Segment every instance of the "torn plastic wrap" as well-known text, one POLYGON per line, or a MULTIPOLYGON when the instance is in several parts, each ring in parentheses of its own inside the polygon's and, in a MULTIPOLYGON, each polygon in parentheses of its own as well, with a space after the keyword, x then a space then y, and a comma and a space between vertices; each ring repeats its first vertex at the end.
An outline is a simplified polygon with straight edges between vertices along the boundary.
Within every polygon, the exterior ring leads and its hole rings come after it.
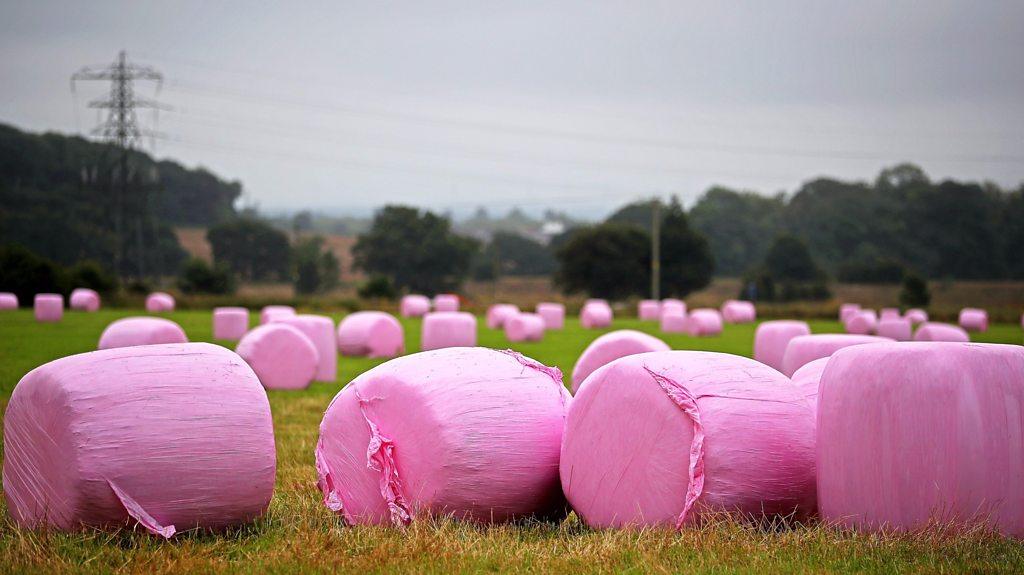
POLYGON ((978 332, 985 332, 988 328, 988 315, 985 310, 976 308, 964 308, 959 312, 958 323, 963 329, 969 332, 973 331, 978 332))
POLYGON ((519 313, 506 319, 504 329, 507 339, 511 342, 522 342, 526 341, 535 342, 543 340, 545 330, 545 323, 542 317, 533 313, 519 313))
POLYGON ((0 311, 15 310, 18 308, 19 304, 16 294, 9 292, 0 292, 0 311))
POLYGON ((588 300, 581 309, 580 314, 580 322, 582 327, 586 329, 601 328, 610 326, 613 320, 613 313, 609 304, 603 300, 588 300))
POLYGON ((458 312, 460 308, 460 301, 457 295, 453 294, 437 294, 433 300, 433 309, 438 312, 458 312))
POLYGON ((64 300, 62 295, 45 293, 34 295, 34 315, 37 322, 57 322, 61 321, 63 314, 64 300))
POLYGON ((932 341, 936 342, 940 341, 945 342, 969 342, 970 338, 968 333, 960 327, 955 325, 936 322, 925 322, 919 326, 914 335, 914 340, 926 342, 932 341))
POLYGON ((148 313, 160 313, 173 312, 175 309, 175 299, 171 295, 164 292, 155 292, 148 295, 145 301, 145 308, 148 313))
POLYGON ((99 310, 101 305, 101 299, 99 294, 94 290, 86 288, 76 288, 71 293, 69 297, 69 307, 74 310, 79 311, 94 312, 99 310))
POLYGON ((66 357, 44 365, 27 374, 15 388, 4 417, 3 491, 12 517, 22 527, 73 530, 84 526, 106 528, 137 524, 151 532, 167 537, 196 527, 218 529, 249 522, 266 511, 273 492, 276 464, 269 400, 250 368, 233 352, 211 344, 191 343, 119 348, 66 357))
POLYGON ((342 515, 348 524, 405 524, 424 513, 450 514, 457 518, 483 522, 500 522, 528 516, 545 517, 564 513, 565 506, 558 478, 558 460, 566 407, 571 399, 557 371, 514 352, 503 352, 482 348, 449 348, 397 358, 363 373, 337 394, 324 415, 316 454, 319 482, 326 506, 342 515))
POLYGON ((101 334, 98 344, 99 350, 146 345, 185 343, 189 341, 185 332, 178 324, 168 319, 142 316, 123 318, 110 323, 101 334))
POLYGON ((379 311, 364 311, 350 314, 344 317, 339 324, 337 331, 338 350, 344 356, 369 357, 374 358, 393 357, 404 353, 404 331, 398 320, 390 314, 379 311))
POLYGON ((487 327, 490 329, 501 329, 505 327, 506 320, 520 313, 519 307, 511 304, 499 303, 490 306, 487 311, 486 320, 487 327))
POLYGON ((284 323, 275 322, 256 327, 245 335, 236 347, 237 354, 247 362, 265 388, 289 390, 307 388, 314 379, 319 363, 319 353, 313 342, 301 331, 295 327, 284 323))
POLYGON ((249 310, 243 307, 215 307, 212 315, 213 329, 213 338, 218 339, 237 341, 241 339, 249 329, 249 310))
POLYGON ((600 367, 625 356, 656 351, 667 351, 671 348, 663 341, 653 336, 634 330, 618 330, 600 336, 590 343, 577 360, 572 373, 572 386, 574 394, 588 376, 600 367))
POLYGON ((262 308, 260 316, 260 325, 271 323, 276 320, 288 317, 292 317, 296 315, 296 311, 292 306, 282 305, 269 305, 262 308))
POLYGON ((400 315, 403 317, 421 317, 430 311, 431 307, 430 299, 423 295, 413 294, 402 296, 400 303, 400 315))
POLYGON ((783 372, 783 360, 786 348, 792 339, 799 336, 812 334, 809 326, 805 321, 791 320, 765 321, 759 324, 755 332, 753 348, 754 359, 779 371, 783 372))
POLYGON ((817 334, 793 337, 787 345, 782 364, 782 373, 790 377, 802 366, 816 359, 828 357, 838 350, 847 347, 858 345, 893 342, 891 338, 867 335, 837 334, 817 334))
POLYGON ((818 405, 818 497, 822 519, 866 530, 913 530, 930 524, 972 526, 980 522, 1007 535, 1024 538, 1024 495, 1019 478, 1024 477, 1024 347, 1012 345, 934 342, 930 343, 896 343, 885 346, 860 346, 842 350, 832 356, 822 375, 818 405))
POLYGON ((637 316, 640 320, 647 321, 656 321, 660 319, 661 311, 661 302, 657 300, 641 300, 638 304, 637 316))
POLYGON ((471 347, 476 345, 477 337, 477 322, 475 317, 467 312, 432 312, 424 316, 421 328, 421 350, 426 351, 450 347, 471 347))
POLYGON ((751 359, 727 354, 689 351, 667 351, 628 356, 607 364, 590 375, 580 388, 569 409, 561 455, 560 474, 565 495, 581 519, 590 527, 657 526, 679 527, 694 524, 707 512, 735 512, 745 516, 792 515, 801 517, 814 511, 814 418, 810 407, 796 386, 777 371, 751 359))
POLYGON ((316 348, 318 353, 318 361, 316 373, 314 377, 315 381, 326 382, 333 382, 337 379, 338 351, 334 321, 329 317, 320 315, 302 314, 293 316, 273 319, 271 324, 280 323, 294 327, 306 335, 316 348))
POLYGON ((549 302, 542 302, 537 304, 536 309, 536 313, 541 316, 545 324, 545 330, 559 330, 564 328, 565 308, 564 304, 549 302))

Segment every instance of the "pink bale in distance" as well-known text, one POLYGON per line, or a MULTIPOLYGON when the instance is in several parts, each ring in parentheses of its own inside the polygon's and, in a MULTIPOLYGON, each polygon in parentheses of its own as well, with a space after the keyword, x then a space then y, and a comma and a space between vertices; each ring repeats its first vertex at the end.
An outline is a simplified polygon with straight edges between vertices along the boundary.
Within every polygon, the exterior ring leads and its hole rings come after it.
POLYGON ((99 350, 138 346, 168 344, 181 344, 189 341, 185 332, 176 322, 167 319, 141 316, 119 319, 109 324, 101 334, 98 344, 99 350))
POLYGON ((878 336, 887 337, 897 341, 909 341, 913 339, 913 326, 910 320, 900 317, 881 319, 878 323, 876 331, 878 336))
POLYGON ((879 321, 890 319, 898 319, 902 317, 899 308, 881 308, 879 315, 879 321))
POLYGON ((560 372, 514 352, 502 352, 484 348, 449 348, 400 357, 361 374, 333 398, 322 420, 315 461, 325 505, 351 525, 405 525, 423 515, 450 515, 457 519, 483 523, 494 523, 529 517, 565 517, 565 503, 559 483, 558 461, 567 404, 572 401, 562 383, 560 372))
POLYGON ((504 328, 506 319, 520 313, 519 307, 511 304, 494 304, 489 307, 487 312, 486 321, 488 328, 493 329, 500 329, 504 328))
POLYGON ((458 296, 453 294, 439 294, 434 297, 433 304, 434 310, 440 312, 457 312, 460 308, 460 302, 458 296))
POLYGON ((867 335, 875 333, 877 329, 878 319, 875 310, 861 310, 849 318, 845 324, 845 328, 848 333, 858 335, 867 335))
POLYGON ((661 306, 661 315, 686 315, 687 311, 687 306, 682 300, 674 299, 662 299, 661 306))
POLYGON ((86 288, 76 288, 71 293, 69 297, 69 308, 79 311, 94 312, 100 310, 101 299, 98 293, 94 290, 86 288))
POLYGON ((1011 537, 1024 538, 1024 492, 1016 478, 1024 477, 1024 458, 1020 457, 1024 438, 1024 412, 1016 408, 1024 404, 1024 347, 1013 345, 937 342, 929 343, 898 343, 886 346, 861 346, 839 351, 831 359, 822 376, 818 404, 818 497, 822 519, 841 525, 871 531, 886 529, 913 530, 934 522, 964 526, 981 523, 1011 537))
POLYGON ((686 333, 687 323, 688 318, 685 313, 686 312, 678 313, 674 311, 669 313, 663 313, 660 319, 660 331, 667 333, 686 333))
POLYGON ((851 346, 877 343, 894 342, 891 338, 867 335, 841 334, 820 334, 799 336, 790 340, 783 357, 782 368, 782 373, 790 377, 801 367, 816 359, 828 357, 840 349, 851 346))
POLYGON ((431 304, 430 299, 423 295, 414 294, 410 294, 402 297, 400 304, 400 313, 402 317, 421 317, 430 312, 431 304))
POLYGON ((471 347, 476 346, 477 336, 477 323, 475 317, 467 312, 432 312, 424 316, 421 333, 421 347, 423 351, 452 347, 471 347))
POLYGON ((667 351, 628 356, 609 363, 590 375, 569 406, 560 461, 560 474, 566 498, 583 521, 592 528, 635 526, 673 526, 677 528, 698 524, 703 514, 725 511, 755 518, 777 515, 807 516, 814 511, 814 416, 799 389, 777 371, 751 359, 730 354, 690 351, 667 351))
POLYGON ((586 329, 601 328, 610 326, 613 319, 613 313, 609 304, 603 300, 590 300, 581 308, 580 317, 581 326, 586 329))
POLYGON ((564 304, 548 302, 537 303, 536 309, 536 313, 541 316, 545 324, 545 330, 564 329, 565 308, 564 304))
POLYGON ((236 351, 251 367, 264 387, 270 389, 294 390, 307 388, 315 377, 319 362, 319 353, 315 345, 307 335, 294 326, 279 322, 275 322, 259 326, 245 334, 236 347, 236 351))
POLYGON ((750 323, 756 321, 756 309, 752 303, 748 301, 728 300, 722 305, 721 312, 724 321, 728 323, 750 323))
POLYGON ((34 298, 34 311, 35 319, 39 322, 58 322, 62 319, 64 302, 63 296, 56 294, 36 294, 34 298))
POLYGON ((919 326, 914 336, 914 341, 929 342, 970 342, 969 334, 963 329, 955 325, 936 322, 927 322, 919 326))
POLYGON ((504 329, 506 336, 510 342, 520 342, 527 341, 534 342, 542 340, 545 332, 545 324, 543 319, 540 315, 532 313, 518 313, 506 319, 504 329))
POLYGON ((163 292, 155 292, 148 295, 145 301, 145 308, 148 313, 161 313, 174 311, 175 307, 175 301, 172 295, 163 292))
POLYGON ((799 368, 793 375, 791 379, 794 384, 800 389, 802 394, 816 415, 817 411, 817 398, 819 391, 819 387, 822 375, 831 357, 823 357, 810 362, 799 368))
POLYGON ((241 307, 215 307, 212 315, 213 325, 213 338, 218 339, 231 340, 236 341, 241 339, 249 329, 249 313, 248 309, 241 307))
POLYGON ((988 316, 986 310, 975 308, 963 308, 959 314, 959 324, 964 330, 971 331, 983 332, 987 331, 988 325, 988 316))
POLYGON ((333 382, 337 378, 338 350, 334 323, 332 319, 323 315, 302 314, 274 320, 274 323, 283 323, 295 327, 305 334, 318 350, 318 366, 314 380, 322 382, 333 382))
POLYGON ((719 311, 711 308, 698 308, 688 314, 685 329, 688 335, 696 337, 715 336, 722 334, 723 324, 723 318, 719 311))
POLYGON ((19 304, 17 296, 13 293, 7 292, 0 292, 0 311, 12 310, 16 310, 19 304))
POLYGON ((912 324, 916 325, 924 323, 928 321, 929 317, 926 311, 917 308, 913 308, 908 310, 904 315, 905 318, 911 321, 912 324))
POLYGON ((783 358, 789 342, 795 337, 812 334, 807 322, 794 320, 765 321, 759 325, 755 332, 753 349, 754 359, 781 372, 783 368, 783 358))
POLYGON ((337 331, 338 349, 343 356, 369 357, 373 358, 386 357, 390 358, 404 353, 404 332, 401 324, 393 315, 379 311, 363 311, 347 315, 339 324, 337 331))
POLYGON ((634 330, 617 330, 600 336, 590 343, 577 360, 572 373, 572 387, 574 394, 587 377, 599 368, 620 358, 635 354, 670 350, 669 345, 657 338, 648 334, 634 330))
POLYGON ((839 319, 841 323, 845 324, 849 318, 861 311, 861 307, 859 304, 849 303, 840 304, 839 319))
POLYGON ((296 311, 292 306, 282 305, 269 305, 262 308, 260 316, 260 323, 261 325, 270 323, 276 320, 288 317, 292 317, 296 315, 296 311))
POLYGON ((65 357, 38 367, 23 378, 13 392, 4 419, 3 488, 9 511, 18 526, 76 531, 87 527, 114 528, 135 522, 154 534, 170 538, 175 532, 197 528, 220 529, 249 522, 265 513, 272 497, 276 470, 275 444, 269 402, 253 371, 234 352, 205 342, 110 349, 65 357))
POLYGON ((641 300, 638 304, 638 319, 646 321, 655 321, 660 319, 661 309, 661 303, 656 300, 641 300))

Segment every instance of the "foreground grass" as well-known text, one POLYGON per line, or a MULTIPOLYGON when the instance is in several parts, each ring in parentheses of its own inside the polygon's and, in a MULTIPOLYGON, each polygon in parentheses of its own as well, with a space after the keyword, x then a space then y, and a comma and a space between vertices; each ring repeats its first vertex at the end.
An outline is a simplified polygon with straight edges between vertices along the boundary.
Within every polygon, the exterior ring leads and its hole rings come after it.
MULTIPOLYGON (((270 392, 278 452, 277 486, 269 514, 255 523, 224 534, 184 533, 167 542, 128 529, 115 533, 92 531, 73 534, 25 531, 14 527, 5 511, 0 511, 0 573, 47 572, 404 572, 439 573, 492 571, 585 573, 658 572, 755 573, 804 572, 932 573, 937 572, 1018 573, 1024 571, 1024 544, 986 533, 949 534, 937 529, 910 535, 866 535, 820 525, 760 527, 724 520, 678 534, 669 530, 592 531, 571 516, 561 524, 531 523, 491 527, 479 527, 441 519, 417 523, 405 530, 386 528, 346 528, 319 503, 312 458, 319 421, 331 397, 351 378, 382 361, 342 358, 337 382, 315 384, 303 392, 270 392)), ((15 384, 28 370, 58 357, 93 350, 104 325, 131 312, 105 310, 96 314, 67 314, 62 324, 36 324, 28 311, 0 314, 0 404, 5 405, 15 384)), ((571 320, 566 330, 549 333, 544 342, 511 346, 545 363, 560 366, 567 377, 579 352, 602 331, 586 331, 571 320)), ((722 338, 695 339, 680 335, 663 336, 673 348, 714 350, 750 355, 754 326, 728 326, 722 338)), ((212 341, 209 312, 172 313, 194 341, 212 341)), ((1016 325, 997 325, 978 340, 1021 343, 1021 329, 1016 325)), ((479 344, 499 348, 510 347, 501 333, 481 327, 479 344)), ((407 346, 411 351, 419 348, 419 322, 406 321, 407 346)), ((629 327, 657 333, 656 325, 620 319, 615 328, 629 327)), ((815 332, 839 331, 836 322, 811 323, 815 332)))

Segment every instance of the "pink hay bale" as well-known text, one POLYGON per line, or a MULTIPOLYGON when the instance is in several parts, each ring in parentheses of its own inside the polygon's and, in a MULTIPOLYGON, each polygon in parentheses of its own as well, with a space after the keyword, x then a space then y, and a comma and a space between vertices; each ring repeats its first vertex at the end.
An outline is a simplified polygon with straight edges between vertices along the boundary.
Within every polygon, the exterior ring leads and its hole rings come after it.
POLYGON ((168 319, 140 316, 119 319, 109 324, 101 334, 98 344, 98 349, 102 350, 127 347, 166 344, 183 344, 189 341, 185 332, 177 323, 168 319))
POLYGON ((477 325, 475 317, 467 312, 431 312, 424 317, 421 334, 421 347, 423 351, 452 347, 472 347, 476 345, 477 337, 477 325))
POLYGON ((486 319, 487 326, 491 329, 501 329, 505 327, 505 321, 509 318, 520 313, 519 307, 511 304, 494 304, 488 308, 486 319))
POLYGON ((988 316, 986 311, 982 309, 972 308, 963 308, 959 314, 959 325, 964 329, 968 331, 986 332, 988 328, 988 316))
POLYGON ((581 326, 586 329, 590 329, 607 327, 611 325, 613 318, 613 313, 610 305, 602 300, 592 300, 585 304, 581 310, 580 315, 581 326))
POLYGON ((912 324, 916 325, 924 323, 928 321, 929 317, 926 311, 916 308, 907 310, 904 317, 912 322, 912 324))
POLYGON ((879 321, 890 319, 898 319, 902 317, 899 308, 881 308, 879 315, 879 321))
POLYGON ((574 510, 587 525, 596 528, 631 526, 689 526, 699 523, 702 514, 725 511, 756 517, 793 514, 801 517, 814 511, 814 417, 798 388, 777 371, 751 359, 728 354, 690 351, 669 351, 627 356, 604 366, 590 375, 571 403, 565 427, 560 467, 563 489, 574 510))
POLYGON ((423 295, 414 294, 410 294, 402 297, 400 304, 400 313, 402 317, 421 317, 430 312, 431 304, 430 299, 423 295))
POLYGON ((749 301, 727 300, 722 306, 721 313, 725 322, 730 323, 750 323, 756 321, 756 311, 754 305, 749 301))
POLYGON ((0 311, 15 310, 19 307, 19 302, 16 294, 8 292, 0 292, 0 311))
POLYGON ((686 315, 687 309, 685 302, 677 299, 666 299, 661 301, 661 315, 686 315))
POLYGON ((572 373, 572 387, 574 394, 586 378, 599 368, 617 359, 631 355, 659 351, 669 351, 670 347, 663 341, 653 336, 634 330, 618 330, 600 336, 590 343, 577 360, 572 373))
POLYGON ((288 317, 292 317, 296 315, 296 311, 292 306, 282 305, 269 305, 262 308, 260 316, 260 323, 261 325, 270 323, 278 319, 282 319, 288 317))
POLYGON ((264 387, 270 389, 294 390, 307 388, 315 377, 320 358, 317 348, 307 335, 294 326, 279 322, 275 322, 258 326, 244 335, 236 347, 236 351, 251 367, 264 387))
POLYGON ((536 309, 536 313, 541 316, 545 324, 545 330, 564 329, 565 309, 565 304, 548 302, 537 303, 536 309))
POLYGON ((504 328, 506 336, 510 342, 522 342, 526 341, 535 342, 540 341, 544 338, 545 326, 543 318, 537 314, 531 313, 519 313, 512 316, 506 320, 504 328))
POLYGON ((434 297, 433 304, 434 310, 440 312, 457 312, 460 308, 460 302, 458 296, 453 294, 439 294, 434 297))
POLYGON ((969 334, 963 329, 955 325, 936 322, 927 322, 919 326, 914 336, 914 341, 927 342, 970 342, 969 334))
POLYGON ((845 328, 848 333, 858 335, 867 335, 875 333, 877 329, 878 319, 875 310, 861 310, 849 318, 845 323, 845 328))
POLYGON ((765 321, 759 325, 755 332, 753 349, 754 359, 781 372, 783 368, 783 358, 789 342, 795 337, 812 334, 807 322, 794 320, 765 321))
POLYGON ((166 537, 193 528, 220 529, 252 521, 266 511, 273 493, 276 468, 274 437, 269 402, 253 371, 236 354, 206 342, 111 349, 70 356, 43 365, 26 375, 14 390, 4 418, 3 486, 9 512, 21 527, 73 530, 89 527, 113 528, 135 522, 150 532, 166 537))
POLYGON ((878 343, 893 342, 891 338, 866 335, 840 334, 820 334, 816 335, 807 335, 794 337, 787 346, 783 358, 781 373, 791 377, 799 368, 816 359, 828 357, 840 349, 851 346, 878 343))
POLYGON ((34 311, 35 319, 39 322, 59 322, 62 318, 64 301, 62 296, 58 294, 36 294, 34 298, 34 311))
POLYGON ((173 312, 175 308, 175 301, 172 295, 162 292, 155 292, 148 295, 145 301, 145 308, 148 313, 158 313, 173 312))
POLYGON ((76 288, 71 293, 69 297, 69 308, 79 311, 94 312, 100 310, 101 300, 100 296, 96 291, 86 288, 76 288))
POLYGON ((799 368, 792 376, 792 381, 798 388, 816 415, 817 411, 817 399, 819 391, 819 387, 822 375, 831 357, 823 357, 810 362, 799 368))
POLYGON ((318 355, 317 370, 313 380, 323 382, 333 382, 337 379, 338 349, 334 323, 332 319, 326 316, 307 314, 302 314, 274 320, 274 323, 283 323, 295 327, 307 336, 317 349, 318 355))
POLYGON ((667 333, 686 333, 687 323, 688 319, 685 312, 679 313, 672 312, 674 313, 663 313, 660 319, 660 331, 667 333))
POLYGON ((818 404, 818 494, 822 518, 841 525, 871 531, 884 529, 913 530, 935 521, 941 524, 968 525, 983 523, 1006 535, 1024 538, 1024 493, 1017 478, 1024 477, 1024 458, 1020 457, 1024 438, 1024 388, 1024 347, 1013 345, 935 342, 853 347, 834 354, 823 374, 818 404))
POLYGON ((913 326, 910 320, 896 316, 895 318, 881 319, 878 323, 876 332, 878 336, 887 337, 897 341, 909 341, 913 339, 913 326))
POLYGON ((646 321, 655 321, 660 319, 661 309, 661 303, 656 300, 641 300, 638 304, 638 319, 646 321))
POLYGON ((685 329, 688 335, 696 337, 716 336, 721 334, 723 327, 723 319, 719 311, 711 308, 698 308, 688 314, 685 329))
POLYGON ((364 311, 350 314, 341 321, 337 330, 337 339, 339 352, 345 356, 358 356, 375 358, 384 357, 390 358, 404 353, 404 331, 399 321, 392 315, 379 311, 364 311))
POLYGON ((845 324, 852 316, 861 311, 861 307, 859 304, 849 303, 840 304, 839 319, 841 323, 845 324))
POLYGON ((565 506, 558 479, 558 461, 568 395, 557 371, 518 354, 481 348, 450 348, 400 357, 361 374, 335 396, 324 416, 314 458, 325 505, 343 517, 348 524, 406 524, 423 515, 442 514, 481 523, 502 522, 518 518, 564 516, 565 506))
POLYGON ((241 307, 215 307, 212 315, 213 327, 213 338, 218 339, 237 341, 241 339, 249 329, 249 313, 248 309, 241 307))

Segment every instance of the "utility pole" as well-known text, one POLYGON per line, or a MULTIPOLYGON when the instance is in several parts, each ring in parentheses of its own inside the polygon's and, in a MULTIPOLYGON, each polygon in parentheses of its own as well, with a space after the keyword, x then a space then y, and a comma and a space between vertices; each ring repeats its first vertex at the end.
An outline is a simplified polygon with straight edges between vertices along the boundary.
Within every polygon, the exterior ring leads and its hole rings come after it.
MULTIPOLYGON (((84 67, 71 76, 71 91, 75 90, 76 83, 82 81, 110 81, 110 93, 107 99, 93 100, 87 105, 91 108, 109 110, 106 120, 94 128, 91 133, 114 145, 119 151, 116 173, 116 183, 112 183, 114 232, 116 237, 114 260, 118 273, 122 272, 123 252, 125 244, 125 205, 129 198, 131 174, 130 154, 145 134, 155 136, 155 132, 139 129, 136 108, 170 109, 155 101, 135 96, 133 86, 136 80, 154 81, 158 92, 163 83, 163 74, 150 67, 133 64, 128 61, 126 52, 122 50, 114 63, 104 67, 84 67)), ((144 184, 137 187, 136 233, 137 272, 140 279, 145 277, 145 258, 143 232, 148 209, 148 201, 144 184)), ((136 181, 142 177, 141 170, 135 169, 136 181)))
POLYGON ((661 270, 660 261, 660 229, 661 225, 660 208, 660 200, 656 198, 652 200, 652 207, 651 211, 652 215, 651 252, 651 298, 655 300, 660 300, 660 275, 661 270))

